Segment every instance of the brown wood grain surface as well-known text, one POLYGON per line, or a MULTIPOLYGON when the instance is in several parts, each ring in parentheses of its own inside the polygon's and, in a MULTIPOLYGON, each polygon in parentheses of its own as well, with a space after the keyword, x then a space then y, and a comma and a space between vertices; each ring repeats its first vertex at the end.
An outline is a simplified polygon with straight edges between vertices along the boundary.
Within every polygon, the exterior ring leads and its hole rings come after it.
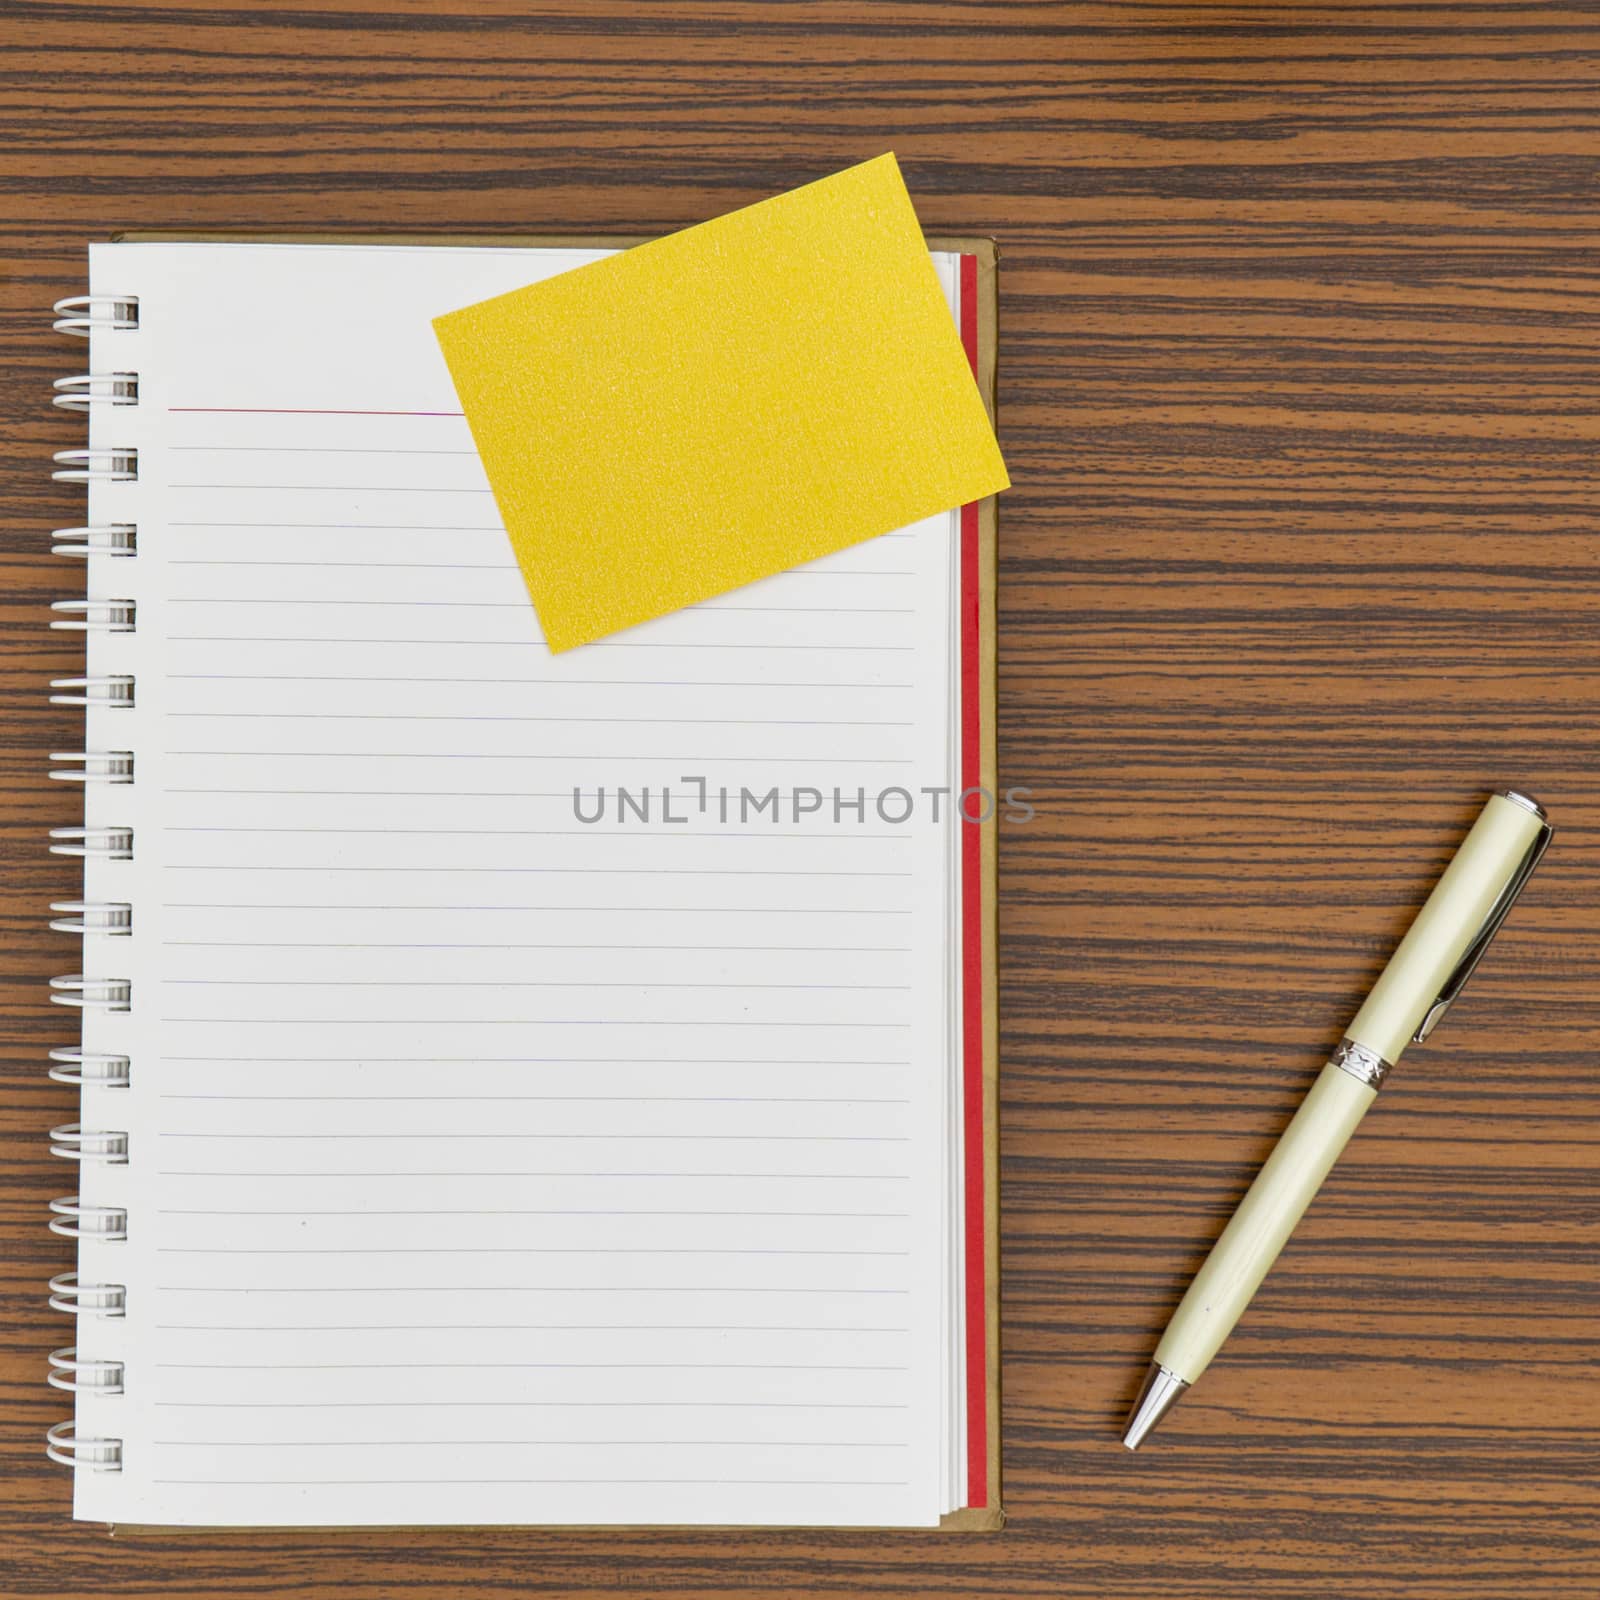
POLYGON ((1539 4, 1057 5, 1035 0, 498 4, 498 0, 359 0, 245 5, 9 0, 0 8, 0 467, 4 473, 0 908, 4 1094, 0 1104, 0 1592, 21 1596, 392 1596, 934 1594, 1212 1600, 1357 1592, 1373 1600, 1591 1596, 1600 1591, 1600 728, 1600 14, 1539 4), (85 243, 123 227, 658 232, 895 148, 929 230, 993 234, 1001 244, 1001 434, 1016 484, 1001 507, 1001 781, 1036 788, 1039 818, 1001 837, 1005 1532, 995 1535, 519 1531, 190 1533, 117 1540, 68 1520, 69 1480, 40 1451, 64 1398, 43 1385, 45 1353, 71 1336, 42 1300, 69 1247, 44 1231, 45 1201, 69 1186, 42 1139, 73 1108, 41 1058, 71 1032, 42 985, 76 960, 70 941, 42 932, 46 902, 73 893, 72 864, 44 854, 44 830, 73 821, 77 795, 44 779, 44 752, 75 745, 81 724, 44 703, 43 681, 77 659, 44 610, 82 576, 47 554, 47 529, 79 520, 76 491, 49 483, 48 452, 81 442, 81 422, 47 407, 48 384, 82 353, 46 330, 48 303, 82 287, 85 243), (1127 1456, 1115 1432, 1166 1314, 1489 787, 1511 781, 1544 799, 1560 830, 1546 865, 1437 1043, 1407 1058, 1225 1354, 1146 1452, 1127 1456))

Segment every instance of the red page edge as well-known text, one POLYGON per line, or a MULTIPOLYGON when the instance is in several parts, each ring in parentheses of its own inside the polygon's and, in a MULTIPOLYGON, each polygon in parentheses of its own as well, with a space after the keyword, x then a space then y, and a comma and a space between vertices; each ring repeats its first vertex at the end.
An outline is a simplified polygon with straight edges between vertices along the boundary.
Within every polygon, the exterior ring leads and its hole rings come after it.
MULTIPOLYGON (((968 1506, 982 1509, 988 1505, 988 1407, 986 1310, 985 1209, 982 841, 979 823, 959 820, 962 903, 962 1049, 965 1192, 964 1222, 968 1506)), ((969 502, 960 512, 960 773, 963 794, 982 783, 981 584, 979 505, 969 502)), ((960 333, 975 377, 978 363, 978 260, 966 253, 959 260, 960 333)))

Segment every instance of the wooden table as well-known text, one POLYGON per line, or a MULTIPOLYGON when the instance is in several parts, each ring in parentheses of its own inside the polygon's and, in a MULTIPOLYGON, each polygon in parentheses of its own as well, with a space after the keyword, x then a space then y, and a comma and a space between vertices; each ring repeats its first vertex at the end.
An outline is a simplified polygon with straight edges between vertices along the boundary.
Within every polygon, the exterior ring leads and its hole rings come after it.
POLYGON ((0 1590, 9 1595, 377 1596, 877 1593, 1071 1597, 1588 1597, 1600 1587, 1600 1069, 1600 584, 1600 211, 1600 16, 1530 4, 1107 6, 1028 3, 559 4, 386 0, 241 6, 12 0, 0 12, 4 476, 4 1031, 0 1590), (44 1353, 69 1336, 42 1305, 42 1282, 69 1261, 41 1213, 67 1181, 43 1152, 43 1130, 72 1112, 41 1060, 68 1032, 42 985, 74 957, 42 915, 75 881, 41 836, 73 818, 75 795, 44 780, 44 751, 74 745, 80 724, 43 704, 43 679, 74 664, 43 610, 77 575, 45 553, 49 527, 78 520, 75 492, 48 483, 47 453, 80 442, 81 425, 45 402, 74 353, 46 331, 45 307, 82 286, 85 243, 119 227, 657 232, 704 218, 894 147, 930 231, 993 233, 1002 246, 1001 431, 1016 484, 1002 505, 1002 779, 1038 790, 1038 821, 1002 836, 1006 1531, 996 1536, 687 1532, 203 1533, 120 1540, 67 1520, 69 1481, 40 1451, 64 1398, 43 1386, 44 1353), (1114 1432, 1164 1317, 1488 788, 1511 781, 1543 798, 1560 828, 1547 864, 1435 1046, 1408 1058, 1223 1358, 1145 1453, 1127 1456, 1114 1432))

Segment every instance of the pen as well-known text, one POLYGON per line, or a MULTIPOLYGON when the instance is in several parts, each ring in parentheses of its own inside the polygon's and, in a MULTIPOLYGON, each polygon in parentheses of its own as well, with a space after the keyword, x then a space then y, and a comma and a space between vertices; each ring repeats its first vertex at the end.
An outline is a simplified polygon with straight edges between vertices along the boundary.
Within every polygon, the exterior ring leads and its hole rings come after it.
POLYGON ((1166 1328, 1123 1432, 1123 1444, 1136 1450, 1184 1391, 1199 1378, 1233 1328, 1408 1043, 1425 1041, 1470 976, 1550 841, 1552 831, 1543 808, 1524 794, 1506 789, 1491 796, 1202 1266, 1166 1328))

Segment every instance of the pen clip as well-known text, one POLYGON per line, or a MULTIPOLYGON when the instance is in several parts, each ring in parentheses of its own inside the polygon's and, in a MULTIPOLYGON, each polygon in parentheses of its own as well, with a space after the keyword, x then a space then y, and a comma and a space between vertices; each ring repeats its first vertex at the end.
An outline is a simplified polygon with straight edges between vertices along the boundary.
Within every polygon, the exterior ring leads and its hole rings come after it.
MULTIPOLYGON (((1419 1024, 1411 1042, 1424 1043, 1467 983, 1546 850, 1553 835, 1553 829, 1536 807, 1532 807, 1541 819, 1541 827, 1529 845, 1516 870, 1487 913, 1482 923, 1419 1024)), ((1506 793, 1505 797, 1532 806, 1522 797, 1506 793)))

